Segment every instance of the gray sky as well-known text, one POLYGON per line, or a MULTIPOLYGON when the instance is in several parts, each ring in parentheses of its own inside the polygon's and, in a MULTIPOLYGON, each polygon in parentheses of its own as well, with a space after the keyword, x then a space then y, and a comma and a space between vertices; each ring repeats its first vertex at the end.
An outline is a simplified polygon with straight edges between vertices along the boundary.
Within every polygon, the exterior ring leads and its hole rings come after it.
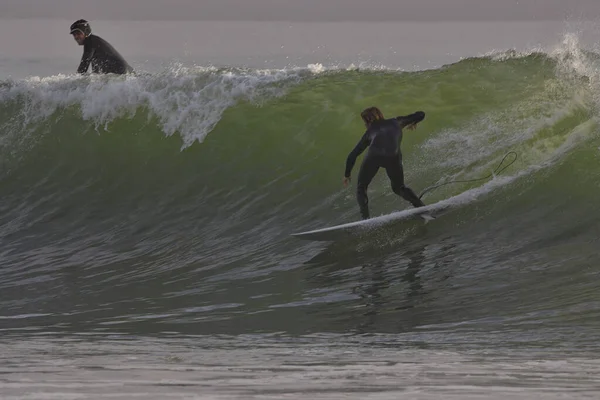
POLYGON ((27 18, 46 18, 102 20, 230 20, 343 21, 445 21, 468 20, 472 21, 491 20, 578 20, 582 19, 593 20, 600 17, 600 0, 0 0, 0 19, 27 18))

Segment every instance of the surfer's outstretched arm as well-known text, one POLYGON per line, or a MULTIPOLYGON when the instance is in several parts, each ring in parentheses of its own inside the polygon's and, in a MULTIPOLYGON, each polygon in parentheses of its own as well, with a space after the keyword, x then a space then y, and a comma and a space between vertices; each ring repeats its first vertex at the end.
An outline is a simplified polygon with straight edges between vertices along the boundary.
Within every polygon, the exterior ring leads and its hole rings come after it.
POLYGON ((422 111, 418 111, 414 113, 406 116, 400 116, 396 117, 400 124, 401 129, 407 126, 419 123, 420 122, 425 118, 425 113, 422 111))
POLYGON ((349 178, 351 174, 352 168, 354 167, 357 157, 369 146, 369 142, 368 138, 367 133, 365 133, 355 147, 349 154, 346 161, 346 165, 344 177, 349 178))

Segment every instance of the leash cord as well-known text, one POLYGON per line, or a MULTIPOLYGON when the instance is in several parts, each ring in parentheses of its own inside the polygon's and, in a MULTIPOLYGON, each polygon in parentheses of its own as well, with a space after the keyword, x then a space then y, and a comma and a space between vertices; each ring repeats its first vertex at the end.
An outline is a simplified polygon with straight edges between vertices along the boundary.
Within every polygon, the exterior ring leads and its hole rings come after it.
POLYGON ((487 179, 491 177, 500 173, 510 166, 517 160, 518 156, 516 152, 512 151, 506 153, 501 161, 494 171, 485 177, 467 180, 455 180, 446 182, 428 187, 423 191, 419 197, 420 199, 428 192, 448 184, 457 183, 467 183, 479 181, 487 179), (500 169, 500 168, 506 159, 510 154, 514 154, 514 159, 507 165, 500 169))

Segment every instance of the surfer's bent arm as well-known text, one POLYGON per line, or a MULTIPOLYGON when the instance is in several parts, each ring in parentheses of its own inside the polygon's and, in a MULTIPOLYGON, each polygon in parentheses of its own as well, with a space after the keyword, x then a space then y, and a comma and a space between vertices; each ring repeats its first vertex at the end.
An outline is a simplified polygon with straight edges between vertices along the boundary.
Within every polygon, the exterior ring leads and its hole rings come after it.
POLYGON ((94 52, 95 49, 91 46, 86 45, 84 48, 84 53, 83 55, 79 66, 77 72, 81 74, 86 73, 88 69, 92 59, 94 52))
POLYGON ((345 177, 348 178, 350 177, 352 168, 354 167, 357 157, 369 146, 369 142, 368 137, 366 132, 355 147, 350 153, 347 158, 346 162, 345 177))
POLYGON ((418 111, 414 113, 406 116, 400 116, 396 117, 400 124, 400 128, 403 128, 410 125, 416 124, 422 121, 425 117, 425 113, 422 111, 418 111))

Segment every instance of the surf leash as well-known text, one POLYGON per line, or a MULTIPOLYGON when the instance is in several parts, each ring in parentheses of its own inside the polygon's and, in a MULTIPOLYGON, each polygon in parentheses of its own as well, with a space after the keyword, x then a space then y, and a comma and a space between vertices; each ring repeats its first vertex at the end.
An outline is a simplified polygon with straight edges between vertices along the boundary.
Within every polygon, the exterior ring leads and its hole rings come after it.
POLYGON ((488 179, 500 173, 513 164, 517 160, 518 156, 516 152, 512 151, 506 153, 501 161, 494 171, 485 177, 467 180, 455 180, 446 182, 426 188, 420 195, 419 198, 420 199, 428 192, 443 186, 454 183, 467 183, 479 181, 488 179), (503 167, 502 166, 507 157, 512 154, 514 155, 514 159, 510 163, 503 167))

